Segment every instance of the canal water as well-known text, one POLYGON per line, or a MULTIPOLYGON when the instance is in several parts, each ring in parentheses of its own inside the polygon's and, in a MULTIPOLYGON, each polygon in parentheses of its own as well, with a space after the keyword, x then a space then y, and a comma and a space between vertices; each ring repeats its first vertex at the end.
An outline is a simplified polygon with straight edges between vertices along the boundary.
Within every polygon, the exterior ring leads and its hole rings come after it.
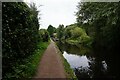
POLYGON ((110 75, 110 70, 108 69, 111 69, 109 65, 108 67, 108 65, 105 58, 96 56, 97 55, 94 55, 93 51, 89 50, 89 48, 74 46, 69 44, 65 44, 64 42, 64 44, 60 42, 57 42, 57 44, 62 53, 64 57, 70 65, 72 69, 73 69, 75 74, 78 79, 78 80, 82 78, 114 78, 115 76, 111 74, 110 75))

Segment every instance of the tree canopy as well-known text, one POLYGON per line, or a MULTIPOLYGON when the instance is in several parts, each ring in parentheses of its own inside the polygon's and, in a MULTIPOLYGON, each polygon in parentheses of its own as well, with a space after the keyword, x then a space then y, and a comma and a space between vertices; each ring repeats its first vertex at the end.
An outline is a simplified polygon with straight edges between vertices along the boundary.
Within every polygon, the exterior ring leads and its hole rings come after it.
POLYGON ((45 29, 40 29, 39 32, 40 37, 42 40, 43 41, 48 41, 49 39, 49 35, 47 30, 45 29))
POLYGON ((64 35, 64 25, 59 25, 57 29, 57 36, 60 40, 64 35))
POLYGON ((96 44, 100 46, 98 47, 102 46, 100 47, 105 47, 109 48, 109 50, 117 48, 119 43, 120 37, 119 39, 120 34, 119 29, 120 31, 120 26, 119 28, 120 23, 119 14, 120 9, 120 5, 119 1, 118 3, 108 2, 110 3, 99 3, 91 2, 93 3, 87 2, 89 3, 79 3, 78 7, 77 5, 78 11, 76 13, 77 18, 77 22, 84 26, 85 24, 86 26, 85 30, 89 30, 89 31, 88 35, 89 34, 93 33, 95 35, 90 36, 94 38, 95 45, 96 44))
POLYGON ((56 28, 51 25, 49 25, 47 29, 47 30, 49 33, 50 37, 53 37, 53 33, 56 32, 56 28))

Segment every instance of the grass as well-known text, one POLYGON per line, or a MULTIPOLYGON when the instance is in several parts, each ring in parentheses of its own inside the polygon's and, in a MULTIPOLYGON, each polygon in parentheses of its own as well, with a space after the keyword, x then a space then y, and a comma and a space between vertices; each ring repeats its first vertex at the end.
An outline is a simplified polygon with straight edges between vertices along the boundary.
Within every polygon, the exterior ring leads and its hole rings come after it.
POLYGON ((74 73, 74 72, 71 68, 69 64, 65 58, 63 56, 63 61, 64 67, 66 74, 67 78, 72 79, 76 79, 77 78, 74 73))
POLYGON ((21 64, 17 63, 16 66, 13 67, 13 72, 12 73, 8 73, 7 76, 7 78, 14 78, 12 77, 17 78, 32 78, 35 74, 37 68, 43 54, 50 42, 51 41, 47 42, 40 42, 37 46, 37 48, 33 54, 33 55, 30 56, 26 59, 25 59, 23 64, 21 64))
POLYGON ((69 64, 65 58, 63 56, 61 52, 57 46, 56 44, 56 46, 57 51, 60 55, 64 66, 65 71, 66 75, 65 73, 66 77, 66 78, 74 80, 78 79, 77 78, 74 73, 73 68, 72 70, 69 64))

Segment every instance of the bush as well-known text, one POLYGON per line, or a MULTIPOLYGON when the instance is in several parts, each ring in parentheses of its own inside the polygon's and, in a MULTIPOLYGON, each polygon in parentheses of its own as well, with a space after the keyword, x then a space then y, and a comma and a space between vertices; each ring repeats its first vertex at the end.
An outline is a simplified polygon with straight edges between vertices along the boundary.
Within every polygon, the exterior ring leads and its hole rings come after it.
POLYGON ((2 44, 3 62, 3 78, 6 74, 7 73, 12 71, 12 67, 14 67, 15 63, 20 62, 18 63, 23 63, 20 61, 25 58, 32 54, 33 52, 36 48, 38 41, 39 38, 38 37, 39 26, 38 19, 37 14, 38 16, 38 11, 36 9, 35 5, 31 5, 31 7, 29 7, 23 2, 3 2, 2 5, 2 11, 3 9, 2 16, 2 44))
POLYGON ((39 32, 40 38, 41 36, 42 41, 47 41, 48 43, 49 37, 48 31, 44 29, 40 29, 39 32))

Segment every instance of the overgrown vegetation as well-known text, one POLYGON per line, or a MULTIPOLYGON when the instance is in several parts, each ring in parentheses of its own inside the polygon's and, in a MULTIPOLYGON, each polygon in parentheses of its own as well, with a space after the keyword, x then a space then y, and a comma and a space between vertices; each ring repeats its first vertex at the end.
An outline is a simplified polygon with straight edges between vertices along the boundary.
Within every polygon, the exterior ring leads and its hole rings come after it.
POLYGON ((12 69, 13 71, 9 73, 6 74, 5 79, 18 78, 18 79, 27 78, 28 79, 29 78, 30 79, 34 77, 32 76, 34 76, 37 69, 39 63, 43 54, 47 47, 49 43, 50 42, 39 42, 38 46, 37 44, 37 48, 33 53, 33 55, 31 55, 25 59, 21 61, 23 63, 16 63, 14 67, 12 67, 12 69))
MULTIPOLYGON (((43 38, 48 36, 48 35, 46 30, 45 32, 44 30, 43 33, 46 32, 45 33, 47 36, 44 36, 44 34, 40 34, 41 33, 41 29, 39 32, 38 12, 37 9, 35 5, 36 4, 31 4, 29 8, 26 3, 22 2, 3 2, 2 5, 2 41, 2 71, 3 69, 2 77, 5 78, 16 77, 14 78, 23 77, 29 77, 33 74, 38 63, 38 60, 41 54, 46 47, 47 46, 46 42, 44 44, 43 42, 45 38, 43 38), (39 43, 40 42, 42 43, 39 43), (37 46, 38 45, 40 46, 37 46), (34 58, 36 59, 33 59, 34 58)), ((45 41, 48 41, 49 40, 49 36, 48 39, 47 37, 45 41)))

